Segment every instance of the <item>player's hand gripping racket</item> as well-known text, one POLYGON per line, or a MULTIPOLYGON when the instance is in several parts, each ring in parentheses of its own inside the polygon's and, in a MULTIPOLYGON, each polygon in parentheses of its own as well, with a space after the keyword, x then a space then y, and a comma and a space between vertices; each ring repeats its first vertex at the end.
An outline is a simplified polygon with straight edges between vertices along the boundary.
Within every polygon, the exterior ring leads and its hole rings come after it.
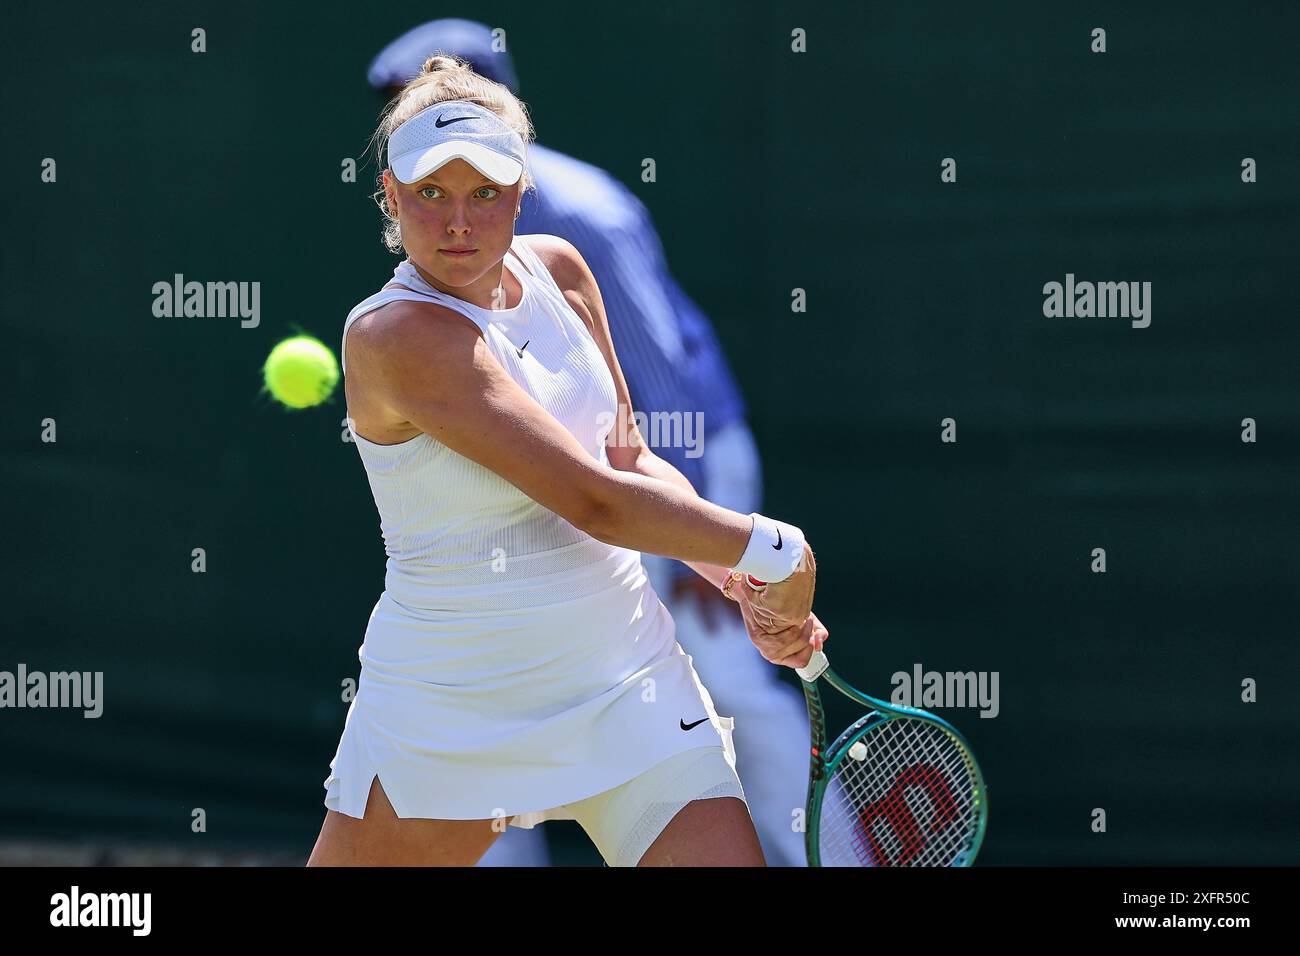
POLYGON ((823 651, 815 651, 806 667, 795 669, 802 680, 809 713, 812 742, 811 766, 806 815, 806 847, 809 866, 970 866, 980 849, 987 822, 987 793, 978 764, 963 737, 945 721, 920 709, 895 706, 862 693, 834 674, 823 651), (824 713, 816 681, 820 679, 872 711, 852 724, 827 748, 824 713))

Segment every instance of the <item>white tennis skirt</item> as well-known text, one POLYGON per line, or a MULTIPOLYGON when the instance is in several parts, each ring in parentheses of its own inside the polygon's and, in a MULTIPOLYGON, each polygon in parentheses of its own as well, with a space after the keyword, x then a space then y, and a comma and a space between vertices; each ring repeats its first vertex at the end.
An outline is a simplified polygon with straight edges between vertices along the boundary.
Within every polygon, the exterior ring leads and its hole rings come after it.
POLYGON ((548 819, 573 819, 564 806, 616 787, 676 754, 711 744, 722 745, 734 770, 733 720, 718 715, 689 658, 676 642, 674 623, 643 571, 639 552, 591 542, 591 562, 528 584, 525 593, 561 595, 563 600, 517 607, 518 590, 501 610, 419 607, 397 601, 389 585, 373 609, 359 654, 361 676, 325 786, 325 807, 361 819, 376 775, 399 818, 476 819, 515 817, 514 825, 527 828, 548 819))

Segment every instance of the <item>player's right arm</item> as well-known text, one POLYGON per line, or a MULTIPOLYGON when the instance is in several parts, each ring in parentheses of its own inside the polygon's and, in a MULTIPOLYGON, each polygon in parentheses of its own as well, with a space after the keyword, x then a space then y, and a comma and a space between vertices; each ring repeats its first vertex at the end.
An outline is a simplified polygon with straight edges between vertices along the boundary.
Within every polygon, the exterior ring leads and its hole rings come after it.
POLYGON ((555 418, 516 383, 493 356, 476 326, 467 318, 443 306, 402 300, 389 304, 354 321, 347 339, 348 376, 363 382, 368 401, 383 407, 394 422, 407 422, 463 456, 497 473, 525 494, 598 540, 614 545, 674 558, 731 567, 738 563, 750 538, 753 519, 711 503, 668 481, 603 466, 555 418))

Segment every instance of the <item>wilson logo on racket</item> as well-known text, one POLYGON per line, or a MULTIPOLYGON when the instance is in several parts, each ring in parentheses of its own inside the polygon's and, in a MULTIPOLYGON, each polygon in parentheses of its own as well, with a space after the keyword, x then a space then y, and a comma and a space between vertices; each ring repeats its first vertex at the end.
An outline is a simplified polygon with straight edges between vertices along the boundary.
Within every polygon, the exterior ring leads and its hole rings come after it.
POLYGON ((859 808, 859 819, 870 845, 876 866, 908 866, 926 845, 930 837, 945 830, 957 818, 957 807, 951 791, 941 772, 931 765, 917 764, 906 768, 898 775, 890 789, 882 798, 859 808), (909 788, 924 787, 934 812, 928 831, 923 833, 906 798, 909 788), (886 851, 876 839, 874 823, 882 817, 887 821, 899 844, 898 856, 891 862, 886 851))

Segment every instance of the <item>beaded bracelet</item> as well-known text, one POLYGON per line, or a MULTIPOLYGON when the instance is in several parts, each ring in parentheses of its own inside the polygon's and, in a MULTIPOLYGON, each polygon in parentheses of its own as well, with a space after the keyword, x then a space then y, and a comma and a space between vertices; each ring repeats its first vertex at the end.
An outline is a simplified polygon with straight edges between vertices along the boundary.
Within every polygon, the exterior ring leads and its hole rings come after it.
POLYGON ((733 601, 738 600, 731 592, 732 586, 744 576, 747 586, 752 590, 760 593, 766 589, 767 583, 759 580, 750 575, 730 570, 725 580, 720 587, 724 596, 733 601))

